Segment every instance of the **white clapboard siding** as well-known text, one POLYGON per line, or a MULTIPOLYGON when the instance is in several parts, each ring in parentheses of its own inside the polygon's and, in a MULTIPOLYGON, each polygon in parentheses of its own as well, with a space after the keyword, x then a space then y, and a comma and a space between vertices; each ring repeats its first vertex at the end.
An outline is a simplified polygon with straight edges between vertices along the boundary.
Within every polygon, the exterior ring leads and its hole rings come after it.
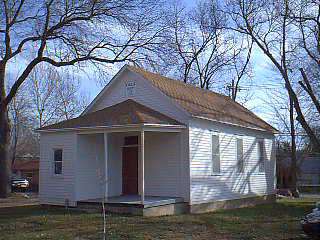
POLYGON ((78 201, 99 198, 103 197, 105 189, 105 169, 104 146, 104 138, 103 134, 93 134, 89 135, 78 135, 77 140, 78 138, 78 154, 75 160, 76 178, 76 200, 78 201))
POLYGON ((163 196, 182 197, 186 198, 188 189, 182 182, 184 181, 181 169, 181 133, 153 133, 147 132, 145 140, 145 194, 153 196, 163 196))
POLYGON ((110 197, 114 196, 118 196, 122 194, 122 147, 124 142, 123 138, 125 134, 123 133, 110 133, 108 137, 108 165, 107 163, 108 169, 108 196, 110 197))
POLYGON ((40 140, 40 161, 39 192, 40 204, 51 204, 64 205, 67 198, 70 205, 75 205, 75 184, 74 159, 76 155, 76 134, 71 132, 65 132, 63 133, 41 133, 40 140), (63 159, 62 175, 56 176, 54 174, 54 163, 53 165, 54 157, 54 149, 62 149, 63 151, 62 157, 63 159))
POLYGON ((272 135, 252 130, 224 125, 203 120, 194 120, 190 122, 189 136, 190 146, 190 180, 191 204, 209 202, 209 201, 235 199, 251 196, 270 194, 274 192, 275 183, 274 170, 273 139, 272 135), (220 165, 221 171, 218 175, 212 172, 211 137, 213 133, 219 135, 220 141, 220 165), (266 169, 265 173, 258 173, 258 152, 257 139, 264 138, 266 153, 266 169), (236 138, 238 137, 243 139, 243 149, 245 170, 242 174, 237 172, 236 138))
POLYGON ((141 76, 134 73, 129 70, 125 70, 119 77, 115 79, 103 95, 99 99, 89 110, 91 112, 103 109, 104 108, 124 101, 129 98, 134 100, 142 104, 166 115, 181 122, 187 122, 187 114, 180 108, 176 106, 170 98, 165 95, 158 89, 153 86, 149 81, 142 78, 141 76), (125 84, 129 81, 134 81, 136 86, 135 87, 134 96, 127 96, 125 84))

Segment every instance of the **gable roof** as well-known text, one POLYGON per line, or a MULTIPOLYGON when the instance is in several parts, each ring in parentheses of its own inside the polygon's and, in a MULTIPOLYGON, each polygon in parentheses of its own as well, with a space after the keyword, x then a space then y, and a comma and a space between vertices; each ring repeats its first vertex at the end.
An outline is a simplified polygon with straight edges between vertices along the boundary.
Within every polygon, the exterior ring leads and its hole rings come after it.
POLYGON ((122 102, 98 111, 85 114, 73 119, 67 120, 54 124, 37 129, 40 130, 68 129, 76 129, 96 127, 108 127, 131 124, 154 124, 177 125, 184 125, 177 121, 165 115, 147 107, 130 99, 122 102))
POLYGON ((224 95, 200 88, 193 85, 184 83, 184 82, 165 77, 159 74, 153 73, 137 67, 127 66, 128 69, 140 75, 145 79, 151 82, 152 84, 166 95, 172 99, 185 110, 190 113, 194 117, 198 117, 221 122, 229 123, 251 128, 256 128, 272 132, 277 132, 277 129, 273 128, 272 126, 238 103, 224 95))

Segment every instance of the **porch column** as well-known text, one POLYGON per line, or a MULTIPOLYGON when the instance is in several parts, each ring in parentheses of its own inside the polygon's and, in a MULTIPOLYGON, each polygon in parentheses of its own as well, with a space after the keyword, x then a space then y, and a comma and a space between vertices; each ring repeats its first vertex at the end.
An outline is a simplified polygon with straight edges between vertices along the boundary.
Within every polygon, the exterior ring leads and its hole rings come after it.
POLYGON ((105 196, 104 196, 107 202, 108 194, 108 167, 107 169, 108 161, 108 133, 104 133, 104 149, 105 163, 104 174, 105 178, 103 182, 104 186, 104 192, 105 196))
POLYGON ((145 187, 144 176, 144 140, 145 136, 144 134, 144 130, 142 130, 141 133, 141 145, 140 149, 141 153, 140 151, 141 161, 141 182, 140 180, 141 184, 141 203, 144 204, 145 197, 144 194, 145 187))

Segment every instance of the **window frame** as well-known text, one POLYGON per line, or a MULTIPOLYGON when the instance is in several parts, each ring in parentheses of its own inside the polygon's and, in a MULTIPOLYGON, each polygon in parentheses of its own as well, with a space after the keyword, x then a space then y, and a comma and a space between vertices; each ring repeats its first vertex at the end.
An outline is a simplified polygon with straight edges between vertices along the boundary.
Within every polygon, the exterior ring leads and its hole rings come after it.
POLYGON ((213 132, 212 134, 211 132, 210 139, 211 156, 211 175, 221 175, 221 157, 220 140, 220 134, 217 132, 213 132), (214 156, 213 149, 213 139, 214 135, 216 137, 218 137, 219 151, 218 155, 219 157, 219 171, 215 171, 214 168, 214 164, 213 159, 214 161, 213 154, 214 156))
POLYGON ((237 173, 239 173, 240 174, 245 172, 244 154, 244 147, 243 142, 244 144, 243 138, 240 136, 236 136, 235 142, 236 162, 236 169, 237 173), (238 155, 239 157, 238 148, 238 140, 241 140, 242 144, 242 168, 240 171, 239 164, 239 160, 238 155))
POLYGON ((125 85, 125 96, 128 97, 134 97, 136 94, 136 81, 132 80, 130 80, 126 82, 125 85))
POLYGON ((64 156, 63 152, 63 148, 61 147, 56 147, 58 148, 53 148, 53 162, 52 160, 53 168, 53 175, 58 177, 63 175, 63 154, 64 156), (56 156, 55 152, 56 154, 56 151, 61 151, 61 159, 60 161, 56 161, 55 156, 56 156), (61 173, 56 173, 56 163, 61 163, 61 173))
POLYGON ((256 171, 260 174, 264 174, 266 171, 265 164, 266 166, 266 160, 264 156, 265 148, 265 143, 264 139, 261 138, 257 140, 258 150, 257 148, 258 156, 258 171, 256 171), (262 144, 262 154, 261 151, 260 144, 262 144), (262 171, 261 164, 262 162, 263 164, 263 169, 262 171))

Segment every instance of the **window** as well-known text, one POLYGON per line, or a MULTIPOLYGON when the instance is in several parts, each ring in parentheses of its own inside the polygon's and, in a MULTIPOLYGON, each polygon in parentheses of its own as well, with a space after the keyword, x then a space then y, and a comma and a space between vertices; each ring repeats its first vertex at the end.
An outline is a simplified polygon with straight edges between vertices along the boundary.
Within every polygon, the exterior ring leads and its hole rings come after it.
POLYGON ((58 175, 62 174, 62 149, 55 149, 54 152, 54 174, 58 175))
POLYGON ((215 173, 220 173, 220 152, 219 135, 212 135, 212 172, 215 173))
POLYGON ((264 153, 265 155, 264 148, 264 142, 263 140, 259 140, 258 143, 258 157, 259 165, 258 163, 259 167, 258 165, 259 169, 259 172, 265 172, 265 160, 264 153))
POLYGON ((244 172, 244 166, 243 149, 243 139, 239 138, 237 138, 236 141, 237 160, 237 171, 240 172, 244 172))
POLYGON ((133 81, 128 81, 126 84, 126 96, 134 96, 135 94, 135 89, 136 83, 133 81))

